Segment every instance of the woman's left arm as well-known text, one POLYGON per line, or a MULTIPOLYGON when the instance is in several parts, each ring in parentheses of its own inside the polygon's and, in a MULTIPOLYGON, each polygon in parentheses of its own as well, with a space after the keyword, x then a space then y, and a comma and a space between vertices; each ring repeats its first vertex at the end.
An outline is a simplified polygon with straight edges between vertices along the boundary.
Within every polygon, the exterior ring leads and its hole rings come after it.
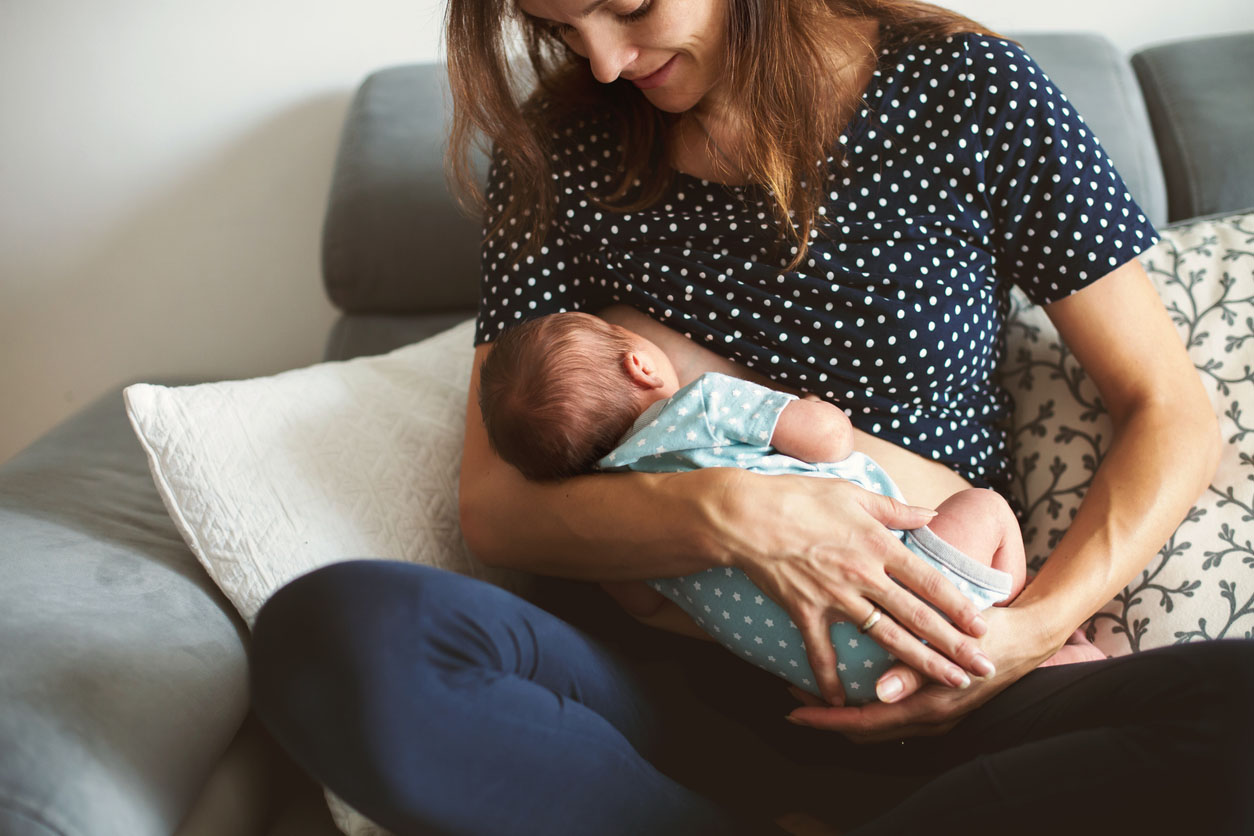
POLYGON ((1036 578, 1010 606, 986 611, 989 630, 979 643, 998 671, 962 691, 925 685, 916 673, 900 665, 884 676, 900 676, 903 695, 891 703, 873 703, 856 708, 801 707, 790 718, 806 725, 843 732, 854 739, 870 741, 940 733, 1051 656, 1082 623, 1105 604, 1153 558, 1209 483, 1216 468, 1221 444, 1217 421, 1198 375, 1149 278, 1135 258, 1084 289, 1045 307, 1047 314, 1100 393, 1115 426, 1112 442, 1071 525, 1036 578))

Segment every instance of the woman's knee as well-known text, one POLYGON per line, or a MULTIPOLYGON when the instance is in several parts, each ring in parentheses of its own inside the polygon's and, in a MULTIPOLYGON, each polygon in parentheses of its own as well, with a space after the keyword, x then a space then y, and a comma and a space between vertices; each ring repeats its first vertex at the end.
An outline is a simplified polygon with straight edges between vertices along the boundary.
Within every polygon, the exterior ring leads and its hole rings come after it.
POLYGON ((482 599, 509 593, 466 577, 420 565, 374 560, 357 560, 328 565, 290 582, 273 595, 260 610, 254 626, 250 653, 254 701, 263 714, 271 707, 277 710, 289 705, 312 688, 323 693, 352 686, 358 691, 369 690, 374 681, 394 681, 399 667, 404 667, 407 678, 416 683, 424 681, 421 671, 433 645, 447 651, 469 643, 448 636, 492 604, 482 599))

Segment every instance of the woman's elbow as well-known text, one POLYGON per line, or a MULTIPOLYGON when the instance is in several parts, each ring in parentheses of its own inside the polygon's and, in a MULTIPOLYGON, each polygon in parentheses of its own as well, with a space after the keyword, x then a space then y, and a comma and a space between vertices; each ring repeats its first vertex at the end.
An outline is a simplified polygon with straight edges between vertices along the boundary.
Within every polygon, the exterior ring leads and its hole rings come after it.
POLYGON ((1212 482, 1220 464, 1224 443, 1221 426, 1209 399, 1201 399, 1188 406, 1182 406, 1178 403, 1164 403, 1160 407, 1167 416, 1166 420, 1174 422, 1177 429, 1171 434, 1175 437, 1171 446, 1181 451, 1188 451, 1188 458, 1192 463, 1196 491, 1200 496, 1212 482))

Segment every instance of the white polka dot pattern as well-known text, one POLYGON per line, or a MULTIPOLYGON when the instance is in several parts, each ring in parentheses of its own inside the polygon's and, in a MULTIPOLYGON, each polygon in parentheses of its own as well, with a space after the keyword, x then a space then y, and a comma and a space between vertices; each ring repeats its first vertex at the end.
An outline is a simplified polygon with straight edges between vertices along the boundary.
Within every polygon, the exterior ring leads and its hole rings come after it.
MULTIPOLYGON (((792 254, 779 252, 767 194, 758 187, 730 187, 679 174, 665 198, 647 212, 615 213, 600 208, 592 197, 612 183, 616 144, 603 119, 585 118, 555 136, 556 221, 538 255, 517 259, 522 236, 510 225, 484 243, 477 343, 489 341, 510 325, 551 312, 627 303, 723 356, 842 405, 859 428, 947 464, 976 484, 1005 488, 1008 468, 1003 426, 1010 399, 992 378, 1002 355, 1009 288, 1018 283, 1037 304, 1053 301, 1080 289, 1150 246, 1157 236, 1085 123, 1029 56, 1009 42, 974 35, 885 50, 864 98, 864 106, 839 140, 845 157, 829 176, 830 195, 807 257, 795 271, 783 269, 792 254)), ((497 217, 511 198, 509 167, 498 159, 489 178, 488 204, 497 217)))

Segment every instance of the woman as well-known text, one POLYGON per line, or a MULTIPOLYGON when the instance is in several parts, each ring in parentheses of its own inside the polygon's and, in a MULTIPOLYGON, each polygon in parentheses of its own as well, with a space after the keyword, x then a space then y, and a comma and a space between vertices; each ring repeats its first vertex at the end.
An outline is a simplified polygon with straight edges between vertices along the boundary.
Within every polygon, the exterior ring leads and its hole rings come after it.
MULTIPOLYGON (((473 388, 493 337, 511 324, 558 309, 587 308, 644 334, 675 358, 682 383, 712 369, 815 393, 851 409, 861 448, 883 463, 914 505, 904 506, 844 483, 722 470, 581 477, 553 486, 529 483, 490 452, 474 396, 469 399, 461 487, 463 533, 484 561, 567 578, 619 583, 737 565, 789 610, 802 632, 826 702, 798 706, 748 667, 688 642, 630 631, 601 611, 580 612, 570 597, 550 605, 586 631, 491 587, 413 566, 347 564, 312 574, 281 591, 260 615, 255 632, 256 706, 278 737, 316 776, 372 818, 399 833, 769 833, 769 818, 793 801, 840 824, 843 800, 762 793, 763 765, 719 745, 752 741, 793 779, 861 768, 923 773, 921 789, 856 832, 991 829, 1010 813, 1018 830, 1186 823, 1216 833, 1251 822, 1241 785, 1250 775, 1248 702, 1254 657, 1245 643, 1174 648, 1129 658, 1033 671, 1148 562, 1207 484, 1218 459, 1217 424, 1192 366, 1136 257, 1155 236, 1084 124, 1025 54, 968 20, 925 4, 887 0, 503 0, 451 0, 447 36, 456 117, 452 147, 464 176, 466 142, 479 129, 495 144, 473 388), (926 524, 928 509, 967 484, 1004 487, 1008 456, 998 428, 1007 397, 992 381, 1010 283, 1043 305, 1108 404, 1117 433, 1077 516, 1034 583, 1009 607, 980 613, 886 531, 926 524), (902 661, 878 681, 880 703, 844 708, 827 627, 836 619, 857 622, 902 661), (509 23, 519 23, 538 85, 523 107, 513 103, 519 75, 507 59, 509 23), (1133 789, 1143 798, 1133 810, 1119 799, 1133 789), (725 766, 712 778, 691 763, 725 766)), ((681 616, 668 609, 653 624, 682 630, 681 616)))

